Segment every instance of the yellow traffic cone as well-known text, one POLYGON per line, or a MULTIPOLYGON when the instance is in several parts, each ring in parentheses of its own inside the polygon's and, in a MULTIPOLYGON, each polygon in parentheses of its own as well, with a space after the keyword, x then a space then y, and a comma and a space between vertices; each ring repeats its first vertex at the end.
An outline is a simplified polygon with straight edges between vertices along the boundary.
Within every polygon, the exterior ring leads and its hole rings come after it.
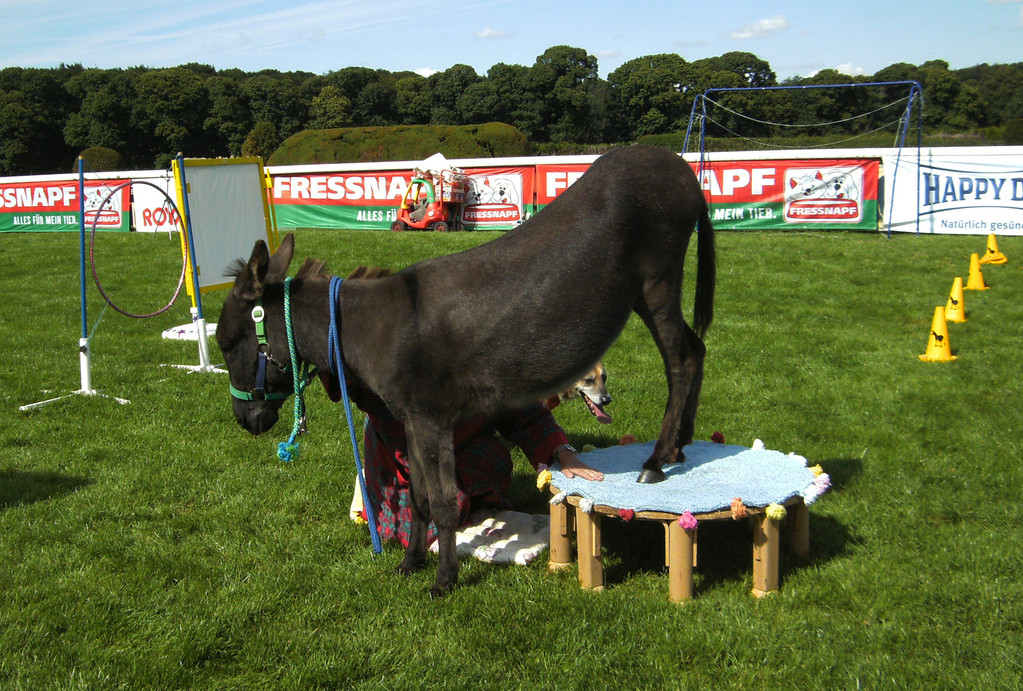
POLYGON ((934 314, 926 353, 919 356, 920 360, 932 362, 943 362, 955 360, 957 356, 951 354, 944 307, 937 307, 934 314))
POLYGON ((979 266, 979 258, 977 253, 972 253, 971 258, 970 269, 968 281, 965 290, 988 290, 979 266))
POLYGON ((954 280, 950 294, 944 310, 944 314, 947 321, 961 323, 967 320, 964 302, 962 278, 957 276, 954 280))
POLYGON ((998 250, 996 238, 995 234, 989 234, 985 254, 978 260, 982 264, 986 264, 999 265, 1007 262, 1007 257, 998 250))

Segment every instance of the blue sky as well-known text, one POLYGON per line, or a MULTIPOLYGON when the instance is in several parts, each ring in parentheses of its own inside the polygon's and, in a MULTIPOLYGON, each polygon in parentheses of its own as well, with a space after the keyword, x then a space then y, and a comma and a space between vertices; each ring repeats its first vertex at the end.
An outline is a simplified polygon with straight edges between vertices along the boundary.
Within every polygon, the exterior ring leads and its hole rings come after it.
POLYGON ((871 74, 897 61, 918 64, 931 59, 946 59, 953 69, 984 63, 1023 62, 1023 0, 876 0, 783 2, 710 0, 703 2, 656 0, 592 0, 588 2, 549 0, 351 0, 272 2, 257 0, 186 0, 168 1, 110 0, 100 3, 35 0, 0 0, 0 66, 41 67, 80 63, 87 67, 172 66, 190 62, 206 63, 218 68, 301 70, 319 74, 350 66, 429 72, 467 63, 483 76, 496 63, 532 65, 538 55, 553 45, 571 45, 596 56, 602 78, 629 59, 660 53, 677 53, 689 61, 733 51, 749 51, 768 61, 779 77, 804 76, 829 67, 851 74, 871 74))

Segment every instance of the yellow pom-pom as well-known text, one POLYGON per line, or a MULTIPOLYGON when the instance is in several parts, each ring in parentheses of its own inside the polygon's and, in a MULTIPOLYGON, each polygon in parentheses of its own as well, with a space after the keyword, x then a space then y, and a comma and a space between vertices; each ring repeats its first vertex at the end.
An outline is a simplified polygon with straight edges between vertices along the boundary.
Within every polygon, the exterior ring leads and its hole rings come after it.
POLYGON ((820 475, 824 473, 822 466, 818 464, 809 468, 815 477, 820 475))
POLYGON ((358 525, 365 525, 369 522, 359 513, 353 512, 350 516, 352 521, 358 525))
POLYGON ((552 482, 552 474, 550 470, 543 470, 542 472, 538 473, 536 482, 537 488, 541 491, 545 490, 548 485, 552 482))
POLYGON ((767 507, 766 512, 767 518, 778 521, 783 520, 787 514, 785 507, 777 503, 772 503, 767 507))
POLYGON ((591 452, 596 450, 596 447, 592 444, 586 444, 581 448, 582 452, 586 453, 591 452))

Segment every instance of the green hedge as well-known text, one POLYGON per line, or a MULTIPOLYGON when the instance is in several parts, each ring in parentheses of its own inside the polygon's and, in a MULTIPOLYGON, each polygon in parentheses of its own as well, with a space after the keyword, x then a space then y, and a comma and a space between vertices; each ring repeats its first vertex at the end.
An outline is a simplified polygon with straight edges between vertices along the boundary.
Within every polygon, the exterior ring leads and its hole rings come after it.
MULTIPOLYGON (((80 156, 84 161, 84 168, 86 172, 97 172, 118 171, 125 170, 127 166, 123 158, 120 153, 108 147, 94 146, 81 151, 80 156)), ((72 172, 78 173, 78 164, 76 159, 72 167, 72 172)))
POLYGON ((1005 143, 1009 145, 1018 145, 1023 144, 1023 118, 1014 118, 1006 121, 1005 126, 1005 143))
POLYGON ((533 151, 526 137, 515 127, 501 123, 487 123, 480 125, 457 126, 423 125, 342 128, 304 131, 289 137, 269 158, 269 165, 298 165, 302 164, 422 160, 438 152, 449 158, 481 158, 530 155, 533 151))

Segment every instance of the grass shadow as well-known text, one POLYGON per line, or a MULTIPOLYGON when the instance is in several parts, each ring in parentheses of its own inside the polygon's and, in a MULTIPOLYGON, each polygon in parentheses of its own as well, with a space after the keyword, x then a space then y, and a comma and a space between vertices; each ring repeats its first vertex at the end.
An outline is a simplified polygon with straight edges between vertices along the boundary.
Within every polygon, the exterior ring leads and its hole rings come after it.
POLYGON ((0 471, 0 510, 47 500, 71 493, 94 482, 87 478, 63 475, 55 472, 0 471))
POLYGON ((820 465, 824 468, 831 480, 831 487, 830 492, 841 491, 847 487, 847 485, 862 473, 862 459, 856 458, 835 458, 820 461, 820 465))
MULTIPOLYGON (((697 564, 694 570, 695 593, 705 592, 720 586, 748 581, 752 574, 753 528, 749 519, 734 521, 725 519, 701 522, 697 539, 697 564)), ((602 523, 605 583, 610 589, 642 574, 666 574, 664 527, 657 521, 634 520, 629 523, 605 517, 602 523)), ((848 545, 856 539, 842 523, 830 517, 816 517, 811 511, 810 552, 806 557, 798 557, 783 548, 780 565, 780 577, 783 583, 786 576, 801 569, 826 563, 844 554, 848 545)))

